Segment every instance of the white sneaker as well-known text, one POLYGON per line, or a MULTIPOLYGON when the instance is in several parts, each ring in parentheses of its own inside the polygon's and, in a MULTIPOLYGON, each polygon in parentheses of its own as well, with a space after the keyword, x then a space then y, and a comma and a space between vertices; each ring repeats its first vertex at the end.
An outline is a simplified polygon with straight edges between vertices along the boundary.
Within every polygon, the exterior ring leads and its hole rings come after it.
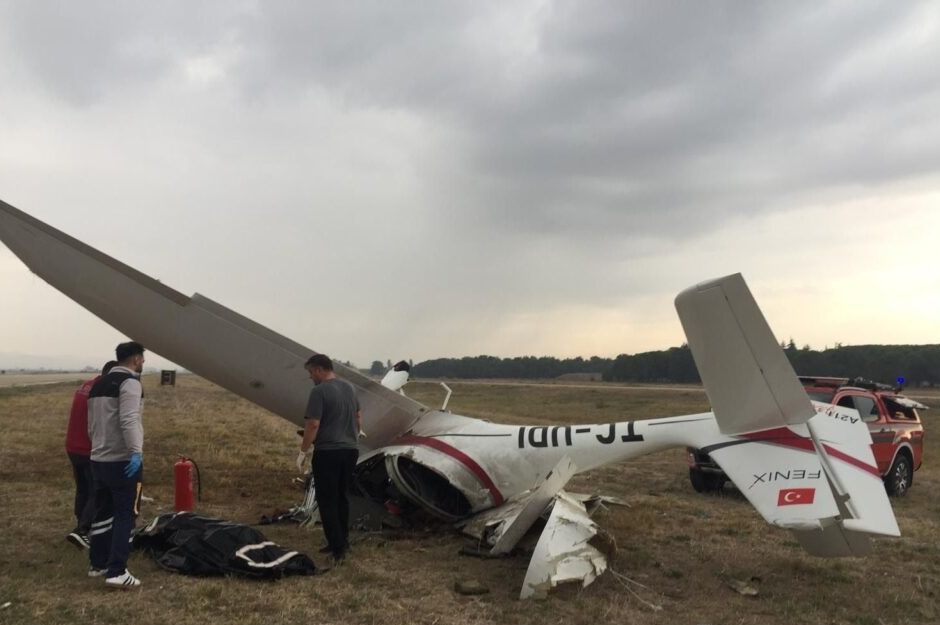
POLYGON ((108 569, 104 568, 98 569, 99 568, 90 567, 87 574, 89 578, 94 578, 101 577, 105 575, 108 569))
POLYGON ((120 589, 130 589, 141 586, 141 581, 126 570, 123 574, 115 577, 110 577, 105 580, 105 583, 108 587, 120 589))

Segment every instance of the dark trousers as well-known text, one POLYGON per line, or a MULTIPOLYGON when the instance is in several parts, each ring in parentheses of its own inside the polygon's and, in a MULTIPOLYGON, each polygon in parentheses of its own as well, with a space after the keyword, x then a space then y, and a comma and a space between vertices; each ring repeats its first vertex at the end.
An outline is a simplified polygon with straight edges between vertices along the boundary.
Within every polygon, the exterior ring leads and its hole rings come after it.
POLYGON ((94 489, 91 465, 89 456, 67 452, 71 463, 75 482, 74 513, 76 520, 76 531, 81 534, 87 535, 95 514, 94 489))
POLYGON ((315 450, 312 463, 312 473, 315 485, 315 494, 321 521, 328 544, 334 556, 342 557, 348 547, 349 503, 347 495, 358 458, 358 449, 342 449, 340 450, 315 450))
POLYGON ((95 483, 95 514, 89 534, 91 544, 90 553, 91 567, 98 569, 107 568, 107 577, 114 577, 124 573, 130 550, 130 540, 139 508, 142 480, 142 468, 133 476, 128 478, 123 474, 128 461, 110 462, 102 462, 90 461, 95 483))

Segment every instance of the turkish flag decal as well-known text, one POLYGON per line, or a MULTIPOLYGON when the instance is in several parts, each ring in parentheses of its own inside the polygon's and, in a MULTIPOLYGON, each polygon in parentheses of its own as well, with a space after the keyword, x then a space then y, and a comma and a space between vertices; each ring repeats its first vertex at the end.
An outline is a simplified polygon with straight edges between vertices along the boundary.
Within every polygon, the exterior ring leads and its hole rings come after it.
POLYGON ((815 488, 794 488, 790 489, 780 489, 778 496, 778 506, 804 504, 811 504, 814 502, 815 488))

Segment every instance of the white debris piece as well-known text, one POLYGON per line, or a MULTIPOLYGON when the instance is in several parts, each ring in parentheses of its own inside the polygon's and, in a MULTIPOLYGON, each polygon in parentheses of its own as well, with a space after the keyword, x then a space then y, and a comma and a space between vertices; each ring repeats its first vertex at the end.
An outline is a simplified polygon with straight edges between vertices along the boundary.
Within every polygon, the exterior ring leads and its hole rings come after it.
POLYGON ((461 528, 464 533, 486 543, 491 549, 490 553, 494 555, 510 553, 536 521, 553 503, 555 497, 578 470, 569 456, 564 456, 538 485, 510 499, 501 506, 478 514, 461 528))
POLYGON ((589 517, 583 505, 562 491, 556 495, 556 501, 546 527, 541 535, 530 562, 519 598, 544 598, 552 588, 567 582, 581 581, 583 587, 587 586, 607 569, 607 560, 604 554, 588 542, 598 533, 597 526, 589 517))
POLYGON ((557 494, 578 470, 571 459, 565 455, 543 482, 533 491, 531 496, 515 517, 507 520, 503 525, 492 549, 492 554, 505 554, 510 553, 540 515, 545 511, 548 505, 557 494))
POLYGON ((569 491, 565 491, 574 499, 582 503, 585 507, 589 515, 593 516, 597 509, 608 505, 612 505, 626 507, 630 507, 630 505, 626 500, 617 497, 595 494, 576 493, 569 491))

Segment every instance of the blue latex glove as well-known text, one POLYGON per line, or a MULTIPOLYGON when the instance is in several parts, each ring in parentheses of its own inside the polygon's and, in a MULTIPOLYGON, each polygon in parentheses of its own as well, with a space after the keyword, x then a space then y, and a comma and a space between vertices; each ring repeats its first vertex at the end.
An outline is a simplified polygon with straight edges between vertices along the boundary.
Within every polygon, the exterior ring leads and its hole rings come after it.
POLYGON ((142 463, 142 453, 133 453, 130 458, 124 470, 125 477, 131 478, 140 470, 142 463))

